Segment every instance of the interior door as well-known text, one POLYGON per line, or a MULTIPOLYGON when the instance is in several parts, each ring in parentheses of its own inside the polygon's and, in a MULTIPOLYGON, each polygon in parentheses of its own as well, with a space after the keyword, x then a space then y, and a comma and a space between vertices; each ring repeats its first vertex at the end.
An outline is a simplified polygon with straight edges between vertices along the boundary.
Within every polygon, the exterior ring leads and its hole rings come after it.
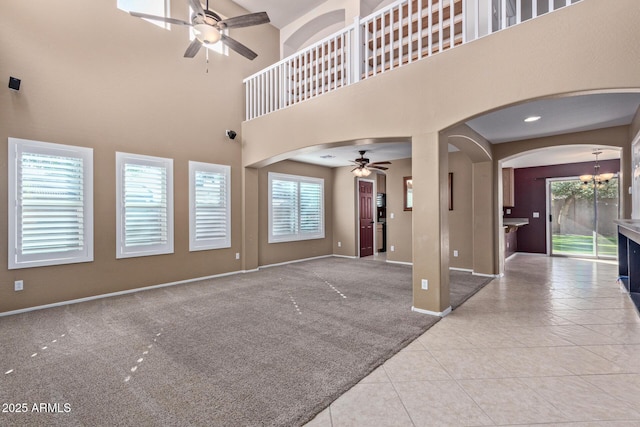
POLYGON ((359 209, 360 241, 360 257, 370 256, 374 254, 374 230, 375 220, 373 212, 373 204, 374 200, 373 193, 373 183, 368 181, 360 181, 359 182, 359 209))

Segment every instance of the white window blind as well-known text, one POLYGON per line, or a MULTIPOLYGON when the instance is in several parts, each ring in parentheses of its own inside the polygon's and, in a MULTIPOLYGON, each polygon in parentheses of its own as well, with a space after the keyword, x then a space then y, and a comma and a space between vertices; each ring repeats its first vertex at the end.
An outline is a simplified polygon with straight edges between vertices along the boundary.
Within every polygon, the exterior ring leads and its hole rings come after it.
POLYGON ((142 256, 173 253, 173 192, 172 177, 173 161, 169 159, 121 153, 116 153, 118 178, 117 190, 118 219, 117 223, 118 233, 118 258, 142 256))
POLYGON ((323 179, 274 173, 269 173, 269 243, 324 238, 324 183, 323 179))
POLYGON ((92 150, 87 148, 9 138, 9 269, 93 261, 93 247, 92 150))
POLYGON ((231 222, 230 199, 230 166, 189 161, 190 185, 190 251, 224 248, 231 247, 231 222))

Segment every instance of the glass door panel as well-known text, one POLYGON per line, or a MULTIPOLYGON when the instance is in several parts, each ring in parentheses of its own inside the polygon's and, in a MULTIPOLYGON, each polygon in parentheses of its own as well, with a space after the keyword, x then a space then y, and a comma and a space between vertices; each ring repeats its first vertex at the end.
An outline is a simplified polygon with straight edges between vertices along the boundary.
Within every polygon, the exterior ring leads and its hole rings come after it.
POLYGON ((549 180, 551 242, 551 255, 615 258, 617 253, 617 233, 613 220, 618 219, 618 207, 619 197, 617 176, 608 182, 598 186, 583 184, 578 178, 554 179, 549 180))
POLYGON ((594 205, 594 194, 592 188, 590 192, 584 187, 579 179, 564 179, 550 181, 551 212, 551 253, 555 255, 576 256, 595 256, 594 233, 595 226, 594 205))
POLYGON ((613 221, 618 219, 618 207, 619 199, 618 178, 614 177, 608 182, 596 188, 596 212, 597 248, 597 256, 615 258, 617 255, 617 232, 616 227, 613 221))

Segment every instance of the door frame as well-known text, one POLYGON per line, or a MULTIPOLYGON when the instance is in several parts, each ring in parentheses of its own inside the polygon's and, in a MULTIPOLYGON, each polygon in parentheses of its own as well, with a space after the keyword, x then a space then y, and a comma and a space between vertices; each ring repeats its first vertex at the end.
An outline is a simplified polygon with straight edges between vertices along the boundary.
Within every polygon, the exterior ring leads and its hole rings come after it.
MULTIPOLYGON (((356 224, 357 236, 356 235, 357 258, 361 258, 360 231, 360 205, 359 200, 360 194, 359 183, 362 181, 371 182, 373 186, 373 190, 374 197, 372 197, 372 212, 375 212, 375 203, 377 192, 377 180, 375 179, 360 178, 358 177, 355 182, 355 186, 356 190, 355 192, 356 216, 355 220, 356 224)), ((373 239, 374 249, 373 251, 375 256, 378 253, 377 248, 376 235, 375 228, 374 226, 373 239)))
MULTIPOLYGON (((555 181, 580 180, 580 176, 569 176, 567 177, 551 177, 545 178, 546 215, 545 219, 546 223, 546 234, 547 256, 566 257, 572 257, 571 255, 553 254, 552 251, 552 230, 550 217, 551 215, 551 201, 550 184, 555 181)), ((599 255, 599 252, 597 246, 597 210, 596 212, 596 221, 595 226, 596 240, 594 243, 594 247, 595 255, 581 255, 580 258, 607 259, 614 259, 611 257, 599 255)), ((619 212, 621 193, 620 181, 618 181, 618 216, 620 216, 619 212)), ((619 180, 619 173, 615 173, 614 177, 619 180)), ((594 210, 597 209, 594 204, 594 210)))

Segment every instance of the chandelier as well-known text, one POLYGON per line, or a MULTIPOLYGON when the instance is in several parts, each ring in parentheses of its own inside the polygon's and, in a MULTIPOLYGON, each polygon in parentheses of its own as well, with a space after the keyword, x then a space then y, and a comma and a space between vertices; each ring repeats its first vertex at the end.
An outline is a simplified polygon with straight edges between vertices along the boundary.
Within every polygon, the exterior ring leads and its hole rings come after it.
POLYGON ((598 157, 603 152, 597 149, 592 152, 596 156, 594 168, 594 175, 582 175, 579 177, 582 184, 586 186, 591 184, 591 185, 600 187, 606 183, 608 183, 610 179, 614 177, 614 173, 608 173, 600 174, 599 171, 600 167, 598 157))

